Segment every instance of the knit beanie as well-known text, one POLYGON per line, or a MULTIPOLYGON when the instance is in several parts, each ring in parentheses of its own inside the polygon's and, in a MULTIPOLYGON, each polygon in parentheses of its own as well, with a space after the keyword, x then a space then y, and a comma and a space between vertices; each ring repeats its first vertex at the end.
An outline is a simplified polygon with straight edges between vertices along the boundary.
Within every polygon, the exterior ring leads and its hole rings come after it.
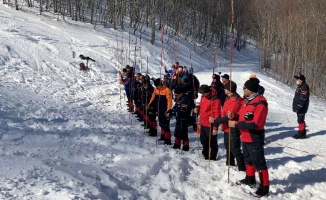
POLYGON ((198 92, 202 94, 205 93, 210 93, 211 91, 211 87, 205 84, 204 84, 200 86, 198 91, 200 91, 198 92))
POLYGON ((220 80, 220 76, 217 74, 213 74, 212 78, 215 79, 220 80))
POLYGON ((226 89, 232 92, 232 93, 236 93, 237 88, 237 84, 236 83, 232 81, 229 81, 225 84, 224 89, 226 89), (231 91, 230 89, 231 87, 231 91))
POLYGON ((295 76, 294 77, 294 78, 304 81, 306 80, 304 79, 306 79, 304 75, 300 74, 295 76))
POLYGON ((154 86, 157 87, 162 85, 161 79, 159 78, 158 78, 154 80, 154 86))
POLYGON ((259 79, 255 78, 251 78, 245 82, 244 86, 249 90, 253 92, 258 92, 259 84, 260 83, 259 79))
POLYGON ((174 93, 177 94, 185 93, 186 92, 186 88, 184 87, 179 87, 181 86, 177 87, 174 89, 174 93))
POLYGON ((229 75, 227 74, 222 75, 221 77, 226 79, 229 80, 229 75))

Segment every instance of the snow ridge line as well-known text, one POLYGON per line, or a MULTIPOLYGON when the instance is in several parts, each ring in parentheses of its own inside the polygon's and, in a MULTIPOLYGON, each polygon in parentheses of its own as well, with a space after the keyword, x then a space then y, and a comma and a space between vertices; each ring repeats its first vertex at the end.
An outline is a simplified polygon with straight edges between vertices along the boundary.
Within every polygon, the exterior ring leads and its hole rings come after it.
MULTIPOLYGON (((308 151, 302 150, 289 146, 281 144, 277 142, 274 143, 277 144, 279 146, 285 147, 290 149, 295 150, 306 153, 312 155, 323 157, 324 157, 326 156, 316 153, 312 153, 308 151)), ((267 143, 270 143, 275 142, 273 140, 269 139, 265 139, 266 144, 267 143)))

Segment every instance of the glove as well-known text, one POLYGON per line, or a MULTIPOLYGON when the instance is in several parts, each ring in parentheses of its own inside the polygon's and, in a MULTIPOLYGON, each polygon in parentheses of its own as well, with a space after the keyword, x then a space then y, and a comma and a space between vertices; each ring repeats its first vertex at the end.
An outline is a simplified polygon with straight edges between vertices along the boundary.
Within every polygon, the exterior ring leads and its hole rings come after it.
POLYGON ((247 112, 244 117, 245 120, 248 121, 252 120, 254 118, 254 114, 251 112, 247 112))
POLYGON ((173 110, 171 109, 169 110, 164 113, 167 119, 169 119, 173 110))

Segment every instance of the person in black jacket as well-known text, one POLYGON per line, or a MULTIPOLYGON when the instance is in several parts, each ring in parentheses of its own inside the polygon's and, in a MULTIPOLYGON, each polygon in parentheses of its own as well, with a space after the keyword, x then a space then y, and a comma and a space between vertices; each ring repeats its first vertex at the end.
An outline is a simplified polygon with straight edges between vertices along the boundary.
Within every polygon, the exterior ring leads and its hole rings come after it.
POLYGON ((309 87, 306 82, 305 79, 304 75, 300 74, 296 76, 293 77, 297 80, 296 81, 297 86, 292 106, 294 112, 297 113, 297 119, 299 131, 292 137, 296 139, 301 139, 306 137, 306 133, 305 114, 307 113, 309 105, 309 98, 310 94, 309 91, 309 87))
POLYGON ((142 98, 143 116, 144 122, 143 126, 146 128, 149 128, 149 131, 147 133, 152 137, 156 137, 157 135, 157 129, 156 112, 155 108, 153 106, 149 106, 146 110, 146 107, 151 98, 153 91, 154 93, 154 88, 151 84, 150 82, 150 78, 147 76, 145 76, 143 84, 142 93, 142 98))
POLYGON ((172 115, 176 117, 176 122, 175 129, 174 133, 175 139, 173 147, 175 149, 180 149, 181 147, 181 142, 183 142, 183 145, 182 150, 187 151, 189 151, 189 144, 188 129, 188 125, 191 113, 191 112, 195 106, 194 103, 193 98, 188 96, 186 88, 182 87, 178 87, 174 89, 175 103, 174 107, 171 110, 167 111, 166 116, 170 119, 172 115))

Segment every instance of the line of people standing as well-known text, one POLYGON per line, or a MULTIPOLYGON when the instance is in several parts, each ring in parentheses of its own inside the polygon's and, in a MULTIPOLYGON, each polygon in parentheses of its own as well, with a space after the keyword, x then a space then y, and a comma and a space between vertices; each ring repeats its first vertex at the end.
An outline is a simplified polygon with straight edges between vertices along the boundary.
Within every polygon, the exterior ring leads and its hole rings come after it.
POLYGON ((266 121, 268 110, 268 106, 267 101, 263 95, 264 89, 260 84, 259 78, 251 76, 245 83, 243 88, 244 96, 242 97, 236 92, 237 86, 235 82, 229 80, 229 75, 223 74, 221 83, 219 75, 213 73, 211 86, 201 85, 198 92, 202 94, 199 105, 193 111, 199 114, 200 135, 200 139, 203 146, 202 155, 208 160, 216 160, 218 151, 217 134, 218 127, 221 126, 224 133, 224 144, 227 149, 227 165, 231 165, 235 166, 235 159, 237 162, 238 170, 247 172, 245 178, 236 182, 239 185, 248 185, 253 188, 256 184, 255 173, 258 172, 260 183, 255 195, 258 197, 267 196, 269 192, 269 177, 268 170, 264 153, 265 129, 264 128, 266 121))
POLYGON ((133 68, 127 65, 120 73, 121 83, 124 87, 127 98, 128 111, 129 111, 137 115, 139 121, 143 121, 143 127, 150 130, 147 133, 151 136, 158 136, 157 127, 160 127, 160 140, 168 145, 172 144, 171 137, 170 122, 170 118, 174 116, 176 117, 177 125, 174 133, 175 139, 173 148, 180 149, 182 141, 182 150, 189 151, 188 126, 192 126, 195 131, 197 127, 195 117, 192 113, 194 106, 195 99, 198 97, 199 82, 196 76, 192 74, 192 69, 188 70, 186 66, 179 66, 178 62, 168 71, 167 69, 163 79, 157 78, 157 79, 138 73, 136 75, 133 68), (173 107, 173 98, 175 102, 173 107), (153 83, 154 87, 150 84, 153 83))
MULTIPOLYGON (((269 192, 269 174, 264 153, 265 132, 264 128, 268 111, 268 104, 266 99, 263 95, 265 90, 260 84, 259 80, 255 75, 251 75, 242 88, 244 96, 240 96, 237 92, 237 84, 229 79, 229 75, 225 74, 220 77, 218 74, 213 74, 211 85, 200 85, 198 80, 193 73, 193 69, 188 70, 185 66, 181 67, 178 62, 169 70, 165 69, 164 79, 152 79, 155 88, 152 86, 150 76, 137 73, 134 80, 128 73, 134 73, 133 69, 127 66, 121 73, 121 81, 125 86, 126 94, 128 96, 128 110, 137 115, 140 121, 144 121, 143 127, 149 128, 149 136, 158 136, 156 117, 161 128, 160 139, 167 145, 172 144, 171 137, 170 122, 170 118, 174 116, 176 117, 173 148, 188 151, 189 147, 188 127, 192 125, 194 130, 200 129, 200 141, 203 147, 202 153, 204 158, 208 160, 216 160, 218 151, 217 134, 218 129, 220 126, 224 134, 224 145, 227 151, 226 160, 226 165, 237 166, 239 171, 245 171, 246 175, 244 179, 237 181, 236 184, 243 184, 252 187, 256 185, 255 173, 257 172, 260 182, 258 189, 255 193, 258 197, 267 196, 269 192), (195 101, 198 97, 198 93, 201 93, 201 98, 198 106, 195 105, 195 101), (199 122, 196 121, 197 117, 199 122)), ((298 133, 293 136, 295 139, 306 138, 306 132, 305 115, 309 105, 309 88, 305 81, 305 77, 301 74, 296 77, 298 87, 293 100, 293 111, 297 113, 299 128, 298 133)))

